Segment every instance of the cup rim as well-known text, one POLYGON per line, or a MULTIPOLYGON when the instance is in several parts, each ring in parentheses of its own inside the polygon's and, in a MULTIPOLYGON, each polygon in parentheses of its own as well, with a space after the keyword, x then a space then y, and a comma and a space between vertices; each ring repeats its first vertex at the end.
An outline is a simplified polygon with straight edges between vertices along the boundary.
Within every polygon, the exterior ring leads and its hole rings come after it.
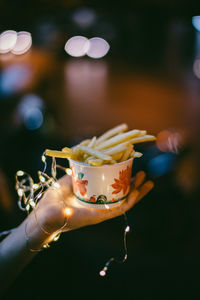
POLYGON ((68 160, 71 162, 73 162, 75 164, 86 167, 93 168, 103 168, 107 167, 110 168, 108 167, 118 166, 125 163, 126 162, 131 161, 132 159, 132 162, 134 158, 132 157, 127 160, 120 162, 112 164, 106 164, 99 166, 92 166, 86 163, 77 161, 69 158, 68 160))

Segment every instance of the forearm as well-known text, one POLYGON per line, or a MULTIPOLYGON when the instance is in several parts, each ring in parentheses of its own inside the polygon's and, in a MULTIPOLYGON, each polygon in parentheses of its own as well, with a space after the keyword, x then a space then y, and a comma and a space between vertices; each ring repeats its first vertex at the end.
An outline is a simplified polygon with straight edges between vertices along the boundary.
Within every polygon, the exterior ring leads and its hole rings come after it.
POLYGON ((31 251, 31 249, 41 249, 42 245, 45 244, 46 240, 48 237, 41 229, 38 225, 35 218, 33 213, 28 216, 24 222, 13 231, 0 243, 0 293, 8 286, 12 283, 17 276, 23 269, 32 259, 38 252, 36 251, 31 251))

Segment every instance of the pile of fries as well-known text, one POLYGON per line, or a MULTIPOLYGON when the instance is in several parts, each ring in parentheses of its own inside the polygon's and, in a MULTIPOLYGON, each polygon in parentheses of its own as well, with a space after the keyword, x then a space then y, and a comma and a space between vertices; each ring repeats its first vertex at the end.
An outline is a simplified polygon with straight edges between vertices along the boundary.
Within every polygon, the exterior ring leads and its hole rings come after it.
POLYGON ((127 124, 121 124, 107 131, 99 137, 94 136, 93 138, 84 140, 79 144, 71 148, 65 147, 60 151, 52 150, 46 150, 45 155, 53 157, 71 159, 76 161, 81 162, 94 166, 100 166, 106 164, 112 164, 121 162, 126 160, 130 158, 141 157, 142 153, 134 151, 134 144, 150 141, 154 141, 156 138, 152 135, 147 135, 146 130, 136 130, 136 129, 128 131, 127 132, 128 128, 127 124))

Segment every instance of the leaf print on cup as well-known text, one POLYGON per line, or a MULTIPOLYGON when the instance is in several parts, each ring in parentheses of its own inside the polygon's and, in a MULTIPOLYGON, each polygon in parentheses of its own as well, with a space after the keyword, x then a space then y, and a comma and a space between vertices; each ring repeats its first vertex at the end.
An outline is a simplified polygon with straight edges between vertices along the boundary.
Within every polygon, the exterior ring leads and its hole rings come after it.
POLYGON ((95 203, 96 203, 96 197, 95 196, 91 196, 90 198, 90 202, 95 203))
POLYGON ((121 192, 122 191, 124 196, 128 191, 128 189, 130 185, 131 169, 128 165, 126 169, 119 172, 119 178, 114 178, 114 180, 115 182, 111 185, 114 190, 112 193, 113 194, 117 194, 121 192))
POLYGON ((82 196, 85 196, 87 192, 86 184, 87 186, 88 184, 88 180, 83 180, 82 178, 84 177, 84 173, 78 173, 78 178, 76 179, 75 177, 73 167, 72 169, 72 180, 75 192, 79 191, 82 196))

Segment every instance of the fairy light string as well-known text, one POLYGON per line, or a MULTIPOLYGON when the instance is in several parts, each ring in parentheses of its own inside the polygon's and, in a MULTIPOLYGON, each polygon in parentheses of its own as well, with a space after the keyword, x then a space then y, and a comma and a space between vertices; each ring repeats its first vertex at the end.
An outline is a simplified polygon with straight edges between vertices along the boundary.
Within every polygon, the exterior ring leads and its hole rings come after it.
MULTIPOLYGON (((35 218, 37 224, 44 233, 49 236, 51 234, 42 226, 39 223, 35 209, 36 205, 43 195, 48 188, 54 189, 58 192, 60 192, 60 186, 56 179, 57 172, 56 168, 58 167, 55 158, 52 158, 51 169, 51 176, 46 174, 47 165, 47 161, 44 152, 41 159, 44 164, 43 171, 38 171, 38 176, 39 180, 36 184, 30 175, 26 172, 19 170, 16 174, 16 188, 19 199, 18 200, 18 205, 21 210, 26 211, 28 215, 33 210, 35 218)), ((53 235, 53 242, 58 240, 63 229, 67 225, 66 215, 65 220, 63 226, 56 231, 53 235)), ((27 240, 27 244, 31 252, 39 251, 42 249, 33 249, 28 245, 29 241, 27 232, 27 228, 25 226, 25 232, 27 240)), ((49 248, 49 243, 43 244, 43 248, 49 248)), ((65 205, 63 195, 62 196, 62 201, 64 207, 65 205)), ((63 168, 66 173, 68 168, 63 168)))
POLYGON ((128 256, 127 239, 127 235, 130 231, 130 226, 128 225, 128 221, 126 213, 123 214, 124 218, 124 222, 125 224, 124 226, 123 239, 124 255, 122 259, 118 259, 114 257, 111 257, 105 264, 103 268, 99 273, 99 275, 103 277, 106 276, 108 268, 109 268, 111 263, 113 262, 120 263, 120 264, 125 262, 127 260, 128 256))
MULTIPOLYGON (((16 188, 18 196, 18 205, 20 209, 27 212, 28 215, 32 210, 35 216, 36 222, 40 228, 46 235, 51 235, 45 228, 40 225, 38 221, 37 216, 35 209, 37 204, 47 189, 50 188, 56 189, 60 193, 60 186, 57 180, 57 169, 60 169, 70 176, 72 175, 72 169, 64 167, 56 163, 56 158, 52 156, 51 165, 51 176, 47 175, 46 171, 47 169, 47 158, 44 152, 41 157, 41 161, 44 163, 43 171, 38 171, 38 176, 39 180, 37 183, 33 181, 32 177, 26 172, 19 170, 16 174, 16 188)), ((122 259, 119 259, 112 257, 106 262, 103 268, 99 273, 100 276, 106 276, 108 269, 113 262, 119 263, 123 263, 127 260, 128 256, 127 245, 127 235, 130 230, 130 225, 129 227, 126 213, 123 213, 125 226, 124 224, 123 241, 124 255, 122 259)), ((53 234, 52 241, 56 242, 59 238, 62 232, 63 228, 67 225, 67 221, 65 216, 65 221, 62 227, 53 234)), ((49 243, 44 244, 41 249, 32 249, 29 245, 29 241, 27 233, 27 227, 25 230, 27 237, 27 244, 31 252, 42 251, 42 248, 47 248, 50 246, 49 243)), ((110 206, 104 202, 105 209, 109 210, 110 206)), ((63 198, 63 205, 65 205, 63 198)))

